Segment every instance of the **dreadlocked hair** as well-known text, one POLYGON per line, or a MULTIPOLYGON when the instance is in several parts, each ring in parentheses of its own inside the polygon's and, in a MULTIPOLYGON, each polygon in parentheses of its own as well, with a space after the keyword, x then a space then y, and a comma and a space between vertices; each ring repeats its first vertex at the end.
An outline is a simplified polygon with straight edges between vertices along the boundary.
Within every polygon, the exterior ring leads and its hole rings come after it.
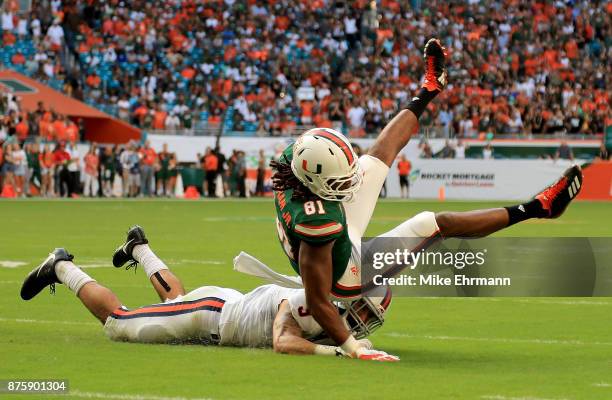
POLYGON ((270 166, 274 171, 272 178, 272 189, 275 191, 284 191, 289 189, 293 189, 292 199, 297 200, 315 200, 319 198, 308 189, 294 174, 289 163, 280 162, 275 160, 270 161, 270 166))

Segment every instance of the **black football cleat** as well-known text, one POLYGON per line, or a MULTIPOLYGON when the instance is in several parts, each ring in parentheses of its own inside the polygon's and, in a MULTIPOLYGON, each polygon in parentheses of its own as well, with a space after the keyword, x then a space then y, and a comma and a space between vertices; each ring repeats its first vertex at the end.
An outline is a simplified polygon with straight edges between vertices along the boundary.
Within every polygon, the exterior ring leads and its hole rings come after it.
POLYGON ((442 91, 447 83, 446 58, 446 50, 438 39, 431 38, 427 43, 424 50, 425 70, 425 78, 422 87, 429 91, 442 91))
POLYGON ((56 248, 40 265, 29 273, 22 286, 20 294, 23 300, 29 300, 36 296, 37 294, 47 286, 50 286, 51 293, 55 293, 55 284, 60 283, 55 272, 55 265, 60 261, 72 261, 74 257, 63 248, 56 248))
POLYGON ((127 239, 121 246, 116 249, 113 255, 113 265, 118 269, 128 262, 132 262, 128 267, 137 265, 137 261, 133 258, 132 251, 136 245, 147 244, 148 242, 143 229, 138 225, 131 227, 127 233, 127 239))
POLYGON ((548 214, 543 218, 557 218, 561 216, 571 201, 577 196, 581 189, 583 177, 581 169, 578 165, 574 165, 566 170, 561 178, 534 197, 541 202, 544 211, 548 214))

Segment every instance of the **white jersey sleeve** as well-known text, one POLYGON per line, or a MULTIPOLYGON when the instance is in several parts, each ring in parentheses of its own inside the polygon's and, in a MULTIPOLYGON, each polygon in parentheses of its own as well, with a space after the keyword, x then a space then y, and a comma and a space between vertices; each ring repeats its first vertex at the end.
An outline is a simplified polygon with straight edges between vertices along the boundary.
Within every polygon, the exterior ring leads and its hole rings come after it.
POLYGON ((311 315, 307 308, 306 298, 304 290, 298 290, 288 298, 291 314, 302 330, 304 338, 309 339, 316 337, 322 333, 323 329, 311 315))

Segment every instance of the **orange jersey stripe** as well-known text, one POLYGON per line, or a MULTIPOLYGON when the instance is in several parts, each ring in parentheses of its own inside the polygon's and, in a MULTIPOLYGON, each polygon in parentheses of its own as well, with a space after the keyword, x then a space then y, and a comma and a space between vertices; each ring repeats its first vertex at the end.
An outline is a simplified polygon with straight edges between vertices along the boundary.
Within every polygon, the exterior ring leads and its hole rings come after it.
POLYGON ((183 304, 175 305, 169 304, 166 306, 146 307, 140 308, 135 310, 127 311, 120 309, 115 310, 114 314, 122 316, 125 315, 134 315, 157 312, 167 312, 188 310, 204 306, 209 306, 221 308, 223 307, 224 303, 222 302, 211 300, 204 301, 188 304, 183 304))

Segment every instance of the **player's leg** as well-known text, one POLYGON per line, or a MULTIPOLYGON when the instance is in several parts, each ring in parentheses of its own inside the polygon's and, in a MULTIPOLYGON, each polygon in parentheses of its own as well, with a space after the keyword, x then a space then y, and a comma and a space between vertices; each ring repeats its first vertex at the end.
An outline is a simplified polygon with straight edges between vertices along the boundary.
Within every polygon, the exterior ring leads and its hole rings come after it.
POLYGON ((561 178, 526 203, 503 208, 496 208, 463 212, 423 212, 408 220, 381 236, 386 237, 426 239, 440 237, 444 238, 455 237, 482 237, 490 234, 522 221, 533 218, 557 218, 563 213, 569 204, 579 194, 582 184, 582 174, 579 166, 572 166, 566 170, 561 178))
POLYGON ((413 99, 406 109, 402 111, 389 122, 378 137, 367 155, 360 157, 359 162, 360 167, 363 172, 363 181, 359 190, 355 194, 352 202, 345 204, 346 216, 352 240, 359 240, 364 234, 372 215, 382 187, 388 174, 389 168, 418 127, 417 119, 431 100, 442 90, 446 82, 445 59, 444 49, 436 39, 430 39, 425 48, 426 70, 425 82, 422 89, 418 96, 413 99))
POLYGON ((423 86, 421 90, 408 105, 406 109, 397 114, 384 128, 369 151, 368 154, 384 162, 387 166, 391 166, 399 153, 408 142, 410 138, 418 129, 418 119, 428 105, 443 89, 446 84, 445 51, 438 39, 430 39, 425 46, 424 55, 426 72, 423 86))
POLYGON ((557 218, 563 213, 569 204, 580 192, 582 184, 582 173, 580 167, 576 165, 567 169, 561 178, 526 203, 508 207, 462 212, 444 212, 436 214, 436 220, 440 230, 440 234, 444 237, 480 237, 485 236, 525 220, 533 218, 557 218))
POLYGON ((182 343, 186 342, 209 343, 218 343, 220 338, 219 324, 221 311, 227 298, 232 298, 233 292, 216 287, 201 287, 187 294, 165 302, 142 307, 130 310, 124 307, 117 308, 111 313, 104 326, 105 333, 111 340, 145 343, 182 343))
POLYGON ((24 281, 21 290, 21 297, 25 300, 29 300, 35 296, 48 285, 54 293, 56 283, 65 284, 82 302, 89 311, 104 324, 110 314, 122 304, 112 291, 100 285, 92 278, 73 263, 73 256, 62 248, 56 248, 43 262, 40 266, 31 271, 24 281))
POLYGON ((131 261, 131 264, 127 267, 135 266, 138 262, 142 265, 144 270, 161 300, 173 299, 185 293, 182 283, 179 278, 172 273, 165 264, 150 248, 146 237, 144 231, 140 226, 136 225, 128 231, 126 240, 122 245, 118 247, 113 256, 113 265, 118 268, 131 261))

